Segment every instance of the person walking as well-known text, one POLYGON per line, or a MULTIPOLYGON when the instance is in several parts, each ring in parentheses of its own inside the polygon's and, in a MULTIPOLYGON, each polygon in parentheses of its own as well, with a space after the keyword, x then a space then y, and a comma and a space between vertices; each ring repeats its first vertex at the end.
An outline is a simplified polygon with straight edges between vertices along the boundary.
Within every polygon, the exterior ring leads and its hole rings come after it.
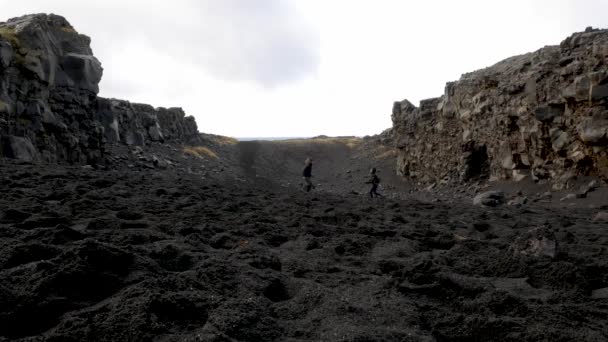
POLYGON ((377 191, 378 187, 380 183, 380 179, 377 175, 376 173, 376 169, 375 167, 370 170, 370 176, 366 184, 371 184, 371 188, 369 192, 370 198, 378 197, 381 196, 377 191))
POLYGON ((307 193, 308 192, 315 187, 314 186, 311 180, 312 174, 312 158, 308 157, 305 161, 305 167, 304 167, 302 175, 305 183, 303 186, 307 193))

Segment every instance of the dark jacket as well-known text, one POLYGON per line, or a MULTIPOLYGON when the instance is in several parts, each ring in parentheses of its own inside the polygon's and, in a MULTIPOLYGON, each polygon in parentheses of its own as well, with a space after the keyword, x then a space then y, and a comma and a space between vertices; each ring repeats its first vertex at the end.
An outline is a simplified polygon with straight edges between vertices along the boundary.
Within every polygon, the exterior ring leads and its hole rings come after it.
POLYGON ((303 177, 311 177, 312 175, 312 163, 308 163, 303 170, 303 177))
POLYGON ((376 174, 372 174, 369 179, 366 183, 369 184, 378 185, 380 183, 380 179, 376 174))

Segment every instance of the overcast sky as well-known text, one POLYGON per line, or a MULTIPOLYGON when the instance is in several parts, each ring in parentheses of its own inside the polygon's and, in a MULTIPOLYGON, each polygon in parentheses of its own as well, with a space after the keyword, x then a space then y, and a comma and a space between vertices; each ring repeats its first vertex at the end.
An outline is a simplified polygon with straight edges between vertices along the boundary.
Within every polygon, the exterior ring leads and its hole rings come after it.
POLYGON ((85 1, 81 0, 0 0, 1 20, 29 13, 54 13, 65 16, 78 31, 91 36, 93 51, 105 67, 99 95, 166 107, 179 106, 195 117, 200 131, 239 137, 250 137, 376 134, 391 126, 390 115, 393 101, 406 98, 415 103, 425 98, 441 96, 446 82, 458 79, 461 74, 488 66, 510 56, 536 50, 546 45, 556 45, 573 32, 584 30, 586 26, 607 27, 608 0, 436 0, 414 1, 392 0, 176 0, 169 1, 125 0, 85 1))

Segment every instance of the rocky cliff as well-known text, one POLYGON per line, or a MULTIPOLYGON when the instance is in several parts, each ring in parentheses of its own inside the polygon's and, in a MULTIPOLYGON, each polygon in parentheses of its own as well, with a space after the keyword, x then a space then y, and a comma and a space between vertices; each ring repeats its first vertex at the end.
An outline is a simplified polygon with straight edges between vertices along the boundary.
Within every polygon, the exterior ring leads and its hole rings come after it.
POLYGON ((186 116, 180 108, 154 108, 150 105, 136 104, 125 101, 97 97, 103 70, 99 61, 94 57, 90 47, 90 38, 77 32, 63 17, 55 15, 35 14, 12 19, 0 24, 0 155, 29 161, 84 163, 94 163, 102 157, 107 143, 122 143, 140 145, 153 141, 198 139, 198 131, 194 119, 186 116))
POLYGON ((419 108, 405 100, 393 103, 393 136, 398 152, 397 170, 400 175, 425 183, 466 181, 478 178, 507 179, 521 180, 527 178, 552 181, 557 188, 565 186, 578 175, 593 175, 608 179, 608 31, 588 28, 585 32, 573 34, 558 46, 548 46, 535 52, 507 59, 491 67, 463 75, 459 81, 447 83, 443 97, 421 101, 419 108))

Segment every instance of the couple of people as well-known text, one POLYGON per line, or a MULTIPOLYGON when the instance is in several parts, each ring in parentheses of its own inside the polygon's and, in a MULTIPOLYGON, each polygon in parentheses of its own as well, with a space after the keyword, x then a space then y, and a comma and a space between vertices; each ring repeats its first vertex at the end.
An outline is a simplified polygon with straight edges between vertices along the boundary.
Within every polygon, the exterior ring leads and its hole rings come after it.
MULTIPOLYGON (((308 157, 305 161, 305 166, 302 175, 305 183, 303 187, 306 192, 308 192, 315 188, 311 180, 312 174, 312 158, 308 157)), ((370 199, 381 195, 377 193, 378 186, 380 183, 380 179, 376 173, 376 168, 372 168, 370 171, 370 176, 366 183, 367 184, 371 184, 371 188, 369 192, 370 199)))

